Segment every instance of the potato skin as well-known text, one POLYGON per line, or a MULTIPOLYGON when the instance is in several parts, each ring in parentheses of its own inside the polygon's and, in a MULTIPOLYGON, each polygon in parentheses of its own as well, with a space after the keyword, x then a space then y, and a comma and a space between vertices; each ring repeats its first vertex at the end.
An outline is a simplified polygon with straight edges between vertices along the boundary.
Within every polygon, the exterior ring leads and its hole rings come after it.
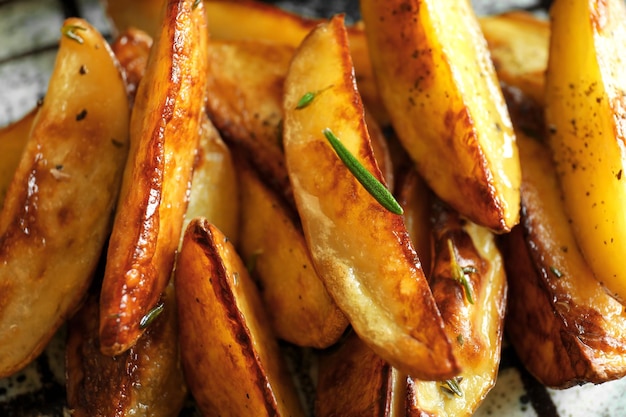
POLYGON ((26 365, 39 354, 56 331, 75 310, 85 296, 111 227, 111 217, 118 194, 128 147, 129 106, 124 81, 114 57, 105 39, 88 23, 80 19, 69 19, 64 22, 64 30, 74 31, 79 40, 62 36, 55 66, 44 102, 35 121, 29 138, 6 196, 0 217, 0 340, 0 377, 8 376, 26 365))
POLYGON ((200 217, 191 221, 185 233, 175 275, 182 361, 188 386, 201 412, 206 415, 235 416, 299 416, 303 415, 294 386, 279 350, 278 344, 267 317, 257 289, 231 243, 217 228, 200 217))
POLYGON ((108 250, 106 268, 101 292, 100 339, 102 352, 111 355, 119 354, 132 346, 143 331, 139 326, 140 320, 157 302, 171 275, 176 250, 179 242, 199 136, 200 117, 204 102, 208 55, 208 35, 202 2, 194 7, 194 0, 168 0, 160 35, 155 40, 154 47, 138 90, 131 119, 131 146, 108 250))
POLYGON ((599 383, 626 376, 626 320, 623 313, 623 306, 606 292, 594 277, 578 248, 564 210, 554 165, 548 148, 545 144, 519 133, 518 140, 524 175, 522 185, 522 223, 510 236, 502 236, 502 246, 507 265, 511 294, 506 328, 511 342, 525 366, 541 382, 549 387, 564 388, 587 382, 599 383))

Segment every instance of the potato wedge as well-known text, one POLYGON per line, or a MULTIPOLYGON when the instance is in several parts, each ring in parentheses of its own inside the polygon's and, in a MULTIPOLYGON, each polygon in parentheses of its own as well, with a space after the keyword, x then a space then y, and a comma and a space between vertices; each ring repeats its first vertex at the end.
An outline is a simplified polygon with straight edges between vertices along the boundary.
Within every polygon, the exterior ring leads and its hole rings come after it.
POLYGON ((558 179, 548 146, 518 132, 518 140, 523 171, 522 194, 523 215, 520 230, 503 240, 511 293, 507 322, 508 337, 525 366, 540 382, 551 387, 564 388, 586 382, 598 383, 626 376, 626 320, 623 306, 604 291, 582 256, 565 213, 563 201, 560 197, 558 179))
POLYGON ((278 337, 300 346, 309 346, 319 348, 327 347, 336 342, 346 329, 348 321, 329 295, 314 269, 302 230, 296 219, 297 214, 293 213, 272 190, 267 188, 247 164, 239 163, 238 167, 241 195, 241 213, 240 220, 241 234, 239 238, 241 256, 252 269, 252 275, 257 281, 273 327, 278 337))
POLYGON ((462 0, 452 2, 405 0, 361 0, 361 7, 373 68, 381 95, 400 140, 415 163, 419 172, 437 195, 466 217, 497 232, 508 232, 519 221, 519 186, 521 178, 514 133, 485 42, 469 2, 462 0))
POLYGON ((173 417, 178 416, 186 399, 187 392, 179 356, 176 305, 173 285, 168 285, 162 299, 163 307, 162 313, 153 320, 135 346, 118 356, 112 357, 101 353, 98 340, 99 326, 99 309, 97 296, 91 296, 78 313, 73 317, 68 326, 68 338, 66 352, 66 366, 68 406, 72 411, 72 417, 91 417, 136 416, 173 417))
POLYGON ((506 303, 507 286, 503 260, 491 231, 466 220, 453 210, 436 200, 430 213, 433 220, 434 250, 433 269, 429 279, 433 295, 443 318, 447 335, 454 343, 454 354, 462 368, 461 373, 452 379, 437 381, 411 380, 407 389, 407 415, 414 416, 428 415, 458 417, 471 416, 482 402, 495 383, 499 365, 506 303))
POLYGON ((7 194, 0 217, 0 338, 0 377, 8 376, 23 367, 39 354, 58 328, 75 310, 85 295, 111 227, 111 217, 118 194, 125 160, 128 151, 129 107, 124 81, 114 57, 104 38, 88 23, 80 19, 67 19, 64 24, 59 50, 45 100, 41 107, 7 194))
POLYGON ((540 105, 544 105, 545 72, 547 67, 550 33, 550 29, 548 21, 541 19, 530 13, 521 11, 516 11, 493 16, 483 16, 479 18, 480 27, 486 40, 497 75, 500 81, 518 88, 526 95, 534 100, 540 105))
POLYGON ((381 181, 381 174, 374 158, 364 119, 362 105, 354 84, 352 68, 342 16, 337 16, 328 23, 320 25, 305 39, 294 57, 285 82, 284 120, 284 144, 288 170, 304 232, 316 270, 334 300, 350 321, 357 334, 375 351, 392 365, 409 374, 425 379, 442 379, 451 377, 459 370, 451 351, 451 344, 443 330, 443 323, 429 289, 418 258, 410 242, 402 217, 387 210, 369 194, 342 162, 324 137, 324 128, 330 128, 365 169, 381 181), (317 92, 307 107, 296 109, 298 103, 306 93, 317 92))
POLYGON ((21 119, 1 129, 0 130, 0 210, 2 208, 5 196, 16 170, 27 142, 36 116, 38 112, 38 107, 28 113, 21 119))
POLYGON ((340 344, 320 354, 317 389, 315 403, 315 417, 329 417, 333 416, 352 417, 400 417, 405 416, 405 406, 407 377, 388 364, 352 332, 340 344))
POLYGON ((550 44, 550 55, 546 77, 546 119, 550 133, 549 142, 557 168, 567 215, 571 222, 576 241, 595 276, 613 296, 626 303, 626 273, 621 262, 626 241, 626 187, 624 143, 626 136, 624 121, 624 92, 626 88, 626 75, 623 71, 623 51, 626 46, 626 5, 621 0, 576 2, 567 0, 554 2, 550 13, 552 33, 550 44))
POLYGON ((298 416, 303 415, 295 389, 279 351, 279 347, 271 328, 259 295, 246 269, 231 243, 220 231, 204 219, 194 219, 187 228, 178 260, 175 280, 179 319, 182 360, 189 388, 199 408, 204 415, 236 416, 298 416))
POLYGON ((194 170, 189 197, 189 201, 183 225, 183 231, 194 217, 204 217, 217 227, 235 244, 238 240, 239 228, 239 191, 238 178, 230 150, 222 140, 221 136, 204 112, 202 118, 202 132, 200 138, 197 157, 194 163, 194 170))
POLYGON ((111 46, 112 49, 124 71, 126 79, 128 93, 132 100, 134 100, 140 80, 143 78, 147 64, 148 58, 153 42, 152 38, 144 32, 133 28, 129 28, 116 39, 111 46))
POLYGON ((208 36, 203 6, 191 0, 168 0, 161 33, 155 41, 144 76, 140 83, 131 119, 131 147, 108 251, 100 303, 100 340, 102 352, 111 355, 118 355, 133 345, 142 332, 139 325, 141 319, 157 302, 170 277, 187 205, 187 197, 199 134, 199 126, 206 81, 208 53, 208 36))

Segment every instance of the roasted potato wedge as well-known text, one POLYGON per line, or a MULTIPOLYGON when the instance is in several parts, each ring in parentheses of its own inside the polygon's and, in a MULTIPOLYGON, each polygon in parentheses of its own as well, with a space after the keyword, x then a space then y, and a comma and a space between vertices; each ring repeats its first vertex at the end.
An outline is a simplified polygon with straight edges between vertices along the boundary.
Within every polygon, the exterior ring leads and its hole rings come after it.
POLYGON ((503 239, 510 289, 507 331, 510 340, 527 369, 542 383, 551 387, 564 388, 586 382, 598 383, 626 376, 626 320, 623 306, 604 291, 581 254, 564 210, 564 203, 560 195, 557 175, 548 146, 518 132, 518 140, 523 171, 522 194, 523 217, 519 230, 503 239))
POLYGON ((320 354, 317 389, 315 403, 315 417, 322 417, 340 416, 345 417, 401 417, 405 415, 405 406, 407 377, 391 366, 373 351, 352 331, 340 344, 320 354))
POLYGON ((626 303, 626 273, 621 262, 626 241, 626 186, 624 146, 626 131, 624 127, 624 92, 626 88, 626 75, 623 71, 623 51, 626 46, 626 5, 621 0, 601 1, 580 1, 560 0, 555 2, 550 12, 551 20, 550 52, 546 78, 546 119, 550 133, 549 142, 557 168, 567 215, 571 222, 574 235, 584 257, 596 277, 612 295, 626 303))
POLYGON ((346 329, 348 321, 329 295, 314 269, 302 230, 296 218, 297 214, 293 213, 272 190, 265 186, 252 169, 241 162, 238 168, 241 193, 240 240, 240 253, 252 270, 252 275, 257 281, 273 327, 278 337, 300 346, 309 346, 319 348, 327 347, 336 342, 346 329))
POLYGON ((144 32, 133 28, 129 28, 118 36, 112 44, 111 47, 122 67, 125 75, 128 93, 132 100, 134 100, 140 80, 143 78, 147 64, 148 58, 153 42, 152 38, 144 32))
POLYGON ((407 416, 427 415, 456 417, 471 416, 495 384, 500 358, 507 290, 503 259, 496 245, 495 237, 492 232, 460 217, 457 212, 435 200, 430 214, 433 220, 434 250, 433 267, 429 280, 433 295, 444 320, 446 333, 454 343, 454 354, 462 368, 461 373, 451 379, 439 381, 421 381, 413 378, 407 389, 407 416))
POLYGON ((39 110, 36 107, 19 120, 1 129, 0 130, 0 209, 2 208, 3 202, 8 188, 12 180, 27 142, 36 116, 39 110))
POLYGON ((405 0, 362 0, 360 4, 375 75, 381 96, 400 140, 415 163, 419 172, 436 194, 462 214, 477 223, 498 232, 508 232, 519 220, 519 187, 521 174, 513 130, 483 35, 468 1, 462 0, 452 2, 405 0))
POLYGON ((182 358, 186 378, 191 392, 201 412, 205 415, 236 416, 299 416, 303 414, 294 386, 280 353, 278 344, 267 318, 260 296, 246 269, 231 243, 220 231, 204 219, 193 219, 187 228, 178 260, 175 280, 178 309, 182 358))
POLYGON ((186 398, 187 392, 179 356, 176 307, 173 285, 169 285, 162 299, 162 312, 147 326, 147 330, 132 348, 118 356, 112 357, 101 353, 98 339, 99 327, 99 309, 97 296, 92 296, 68 324, 68 338, 66 352, 66 366, 68 406, 72 411, 72 417, 93 417, 136 416, 173 417, 178 416, 186 398))
POLYGON ((125 160, 128 151, 129 107, 124 81, 114 57, 104 38, 88 23, 80 19, 67 19, 64 24, 58 53, 45 100, 39 111, 13 179, 9 187, 0 217, 0 341, 0 377, 8 376, 24 366, 39 354, 58 328, 74 311, 85 295, 111 227, 111 217, 118 194, 125 160))
POLYGON ((483 16, 479 18, 480 27, 485 37, 498 78, 502 82, 518 88, 526 95, 534 100, 540 105, 544 104, 545 73, 548 60, 548 49, 550 38, 550 29, 548 21, 539 18, 527 12, 517 11, 493 16, 483 16))
POLYGON ((108 251, 100 304, 100 341, 102 352, 111 355, 117 355, 131 347, 142 333, 139 322, 156 304, 170 277, 183 223, 196 148, 198 144, 200 118, 203 107, 208 61, 208 36, 203 6, 192 0, 168 0, 162 30, 156 40, 147 65, 146 72, 139 85, 131 119, 131 147, 108 251))
POLYGON ((285 83, 284 120, 284 145, 288 170, 304 232, 316 270, 334 300, 350 321, 357 334, 375 351, 391 364, 416 377, 439 380, 451 377, 459 371, 451 350, 451 343, 443 331, 443 323, 430 292, 418 258, 411 244, 402 217, 387 210, 362 186, 339 158, 325 138, 324 129, 330 128, 362 166, 378 179, 383 179, 374 157, 364 119, 362 105, 355 85, 345 29, 341 15, 317 27, 303 42, 294 56, 285 83), (298 104, 305 96, 314 96, 307 106, 297 109, 298 104))

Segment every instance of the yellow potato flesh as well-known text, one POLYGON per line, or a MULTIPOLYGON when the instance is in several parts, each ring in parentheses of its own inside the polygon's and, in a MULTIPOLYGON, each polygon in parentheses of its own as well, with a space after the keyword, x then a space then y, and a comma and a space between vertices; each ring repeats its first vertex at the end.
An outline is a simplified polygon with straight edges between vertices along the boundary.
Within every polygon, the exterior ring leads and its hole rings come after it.
POLYGON ((420 173, 437 195, 471 220, 498 232, 507 232, 519 221, 519 186, 521 178, 514 133, 484 38, 469 3, 464 0, 443 2, 436 0, 417 1, 391 0, 361 0, 361 6, 374 72, 381 96, 400 140, 415 163, 420 173))
POLYGON ((303 42, 293 59, 285 84, 285 99, 284 144, 288 170, 303 227, 316 269, 329 292, 361 338, 374 350, 393 365, 413 375, 426 379, 439 379, 451 377, 458 371, 449 341, 443 331, 442 321, 401 217, 386 210, 365 190, 337 156, 324 137, 323 129, 330 128, 362 165, 381 180, 381 174, 374 159, 358 93, 355 89, 352 69, 343 21, 338 17, 314 30, 303 42), (297 110, 296 105, 306 92, 320 92, 307 107, 297 110))
POLYGON ((624 94, 626 87, 623 53, 626 47, 626 7, 622 1, 563 1, 556 1, 551 11, 551 31, 550 55, 546 77, 546 120, 551 134, 549 140, 561 185, 566 212, 571 221, 574 235, 583 255, 596 277, 612 295, 626 303, 626 271, 621 261, 626 243, 626 155, 626 132, 624 94))
POLYGON ((65 22, 64 30, 71 30, 81 41, 62 36, 57 58, 46 96, 7 194, 0 217, 0 337, 0 378, 12 374, 38 355, 61 324, 73 313, 86 292, 110 229, 110 219, 117 197, 128 147, 129 106, 124 82, 116 61, 104 38, 84 20, 70 19, 65 22))

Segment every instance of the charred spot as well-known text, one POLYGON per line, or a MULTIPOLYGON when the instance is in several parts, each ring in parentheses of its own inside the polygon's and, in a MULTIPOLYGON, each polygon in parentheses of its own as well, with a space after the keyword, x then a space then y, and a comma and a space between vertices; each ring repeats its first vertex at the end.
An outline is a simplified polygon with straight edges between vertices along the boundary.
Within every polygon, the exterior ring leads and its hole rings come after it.
POLYGON ((58 210, 57 217, 60 226, 61 225, 63 226, 67 225, 73 220, 74 216, 73 210, 69 207, 65 206, 58 210))
POLYGON ((84 109, 76 115, 76 121, 81 121, 85 119, 87 115, 87 111, 88 110, 84 109))

